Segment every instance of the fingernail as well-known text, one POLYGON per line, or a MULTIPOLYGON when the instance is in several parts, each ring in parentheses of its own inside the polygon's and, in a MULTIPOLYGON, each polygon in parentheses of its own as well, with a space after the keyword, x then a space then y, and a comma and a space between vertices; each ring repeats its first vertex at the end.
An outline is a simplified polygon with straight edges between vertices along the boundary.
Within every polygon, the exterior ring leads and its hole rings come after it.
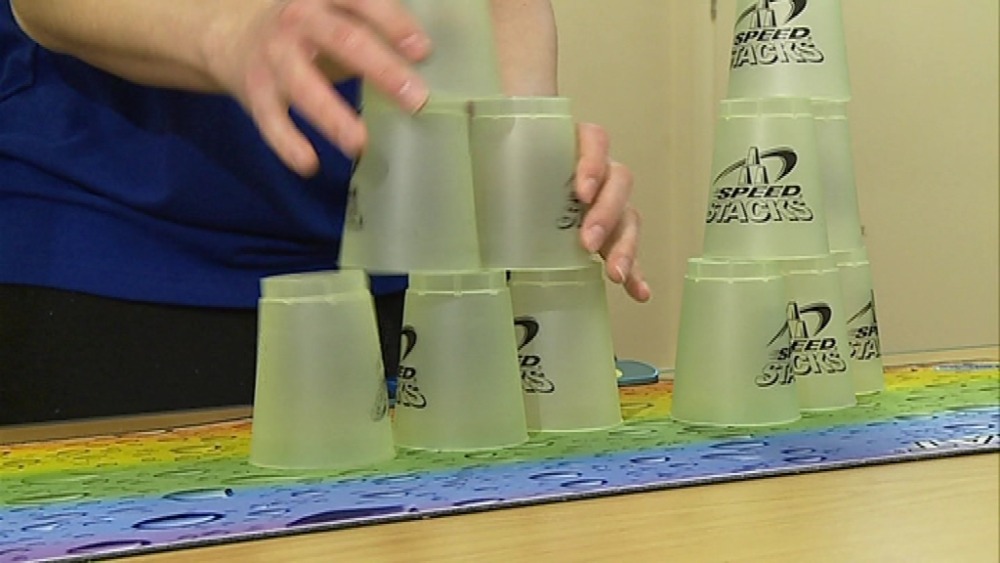
POLYGON ((631 261, 627 259, 623 258, 617 262, 616 266, 616 270, 621 277, 621 283, 625 283, 628 279, 630 273, 631 267, 631 261))
POLYGON ((289 156, 297 167, 303 167, 308 164, 312 157, 309 145, 296 143, 296 144, 290 146, 291 151, 289 156))
POLYGON ((429 92, 427 88, 422 82, 412 78, 404 83, 397 93, 398 97, 406 109, 412 113, 419 111, 426 103, 429 96, 429 92))
POLYGON ((430 40, 423 34, 415 33, 401 40, 398 45, 400 51, 410 56, 417 58, 421 58, 426 55, 430 47, 430 40))
POLYGON ((599 186, 598 180, 592 177, 588 177, 583 181, 581 199, 584 203, 588 204, 592 203, 599 186))
POLYGON ((606 235, 606 230, 600 225, 594 225, 587 230, 584 235, 584 246, 591 253, 596 252, 600 249, 604 242, 606 235))
POLYGON ((360 150, 360 144, 356 135, 351 129, 346 127, 340 131, 337 139, 340 150, 347 156, 352 158, 357 156, 360 150))

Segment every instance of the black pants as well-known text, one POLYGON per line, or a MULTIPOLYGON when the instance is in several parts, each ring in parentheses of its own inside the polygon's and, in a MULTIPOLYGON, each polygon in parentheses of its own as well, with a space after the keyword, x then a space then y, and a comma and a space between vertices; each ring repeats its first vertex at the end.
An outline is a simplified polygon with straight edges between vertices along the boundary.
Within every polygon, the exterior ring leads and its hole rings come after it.
MULTIPOLYGON (((209 309, 122 301, 67 291, 24 286, 0 285, 0 425, 124 415, 252 404, 254 386, 257 337, 257 311, 246 309, 209 309)), ((404 293, 375 297, 384 360, 388 373, 396 373, 404 293)))

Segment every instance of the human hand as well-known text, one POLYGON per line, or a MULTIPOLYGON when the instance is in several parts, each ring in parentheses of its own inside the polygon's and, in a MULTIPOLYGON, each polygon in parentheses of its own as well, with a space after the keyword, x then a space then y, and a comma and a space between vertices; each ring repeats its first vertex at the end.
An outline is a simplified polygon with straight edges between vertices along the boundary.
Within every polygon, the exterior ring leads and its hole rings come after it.
POLYGON ((426 84, 409 65, 430 54, 430 41, 417 22, 396 0, 264 0, 237 4, 253 6, 223 19, 215 28, 206 47, 208 65, 216 80, 247 109, 267 142, 286 164, 301 175, 311 175, 318 169, 319 161, 315 149, 290 118, 289 109, 293 108, 347 155, 356 156, 367 143, 367 132, 355 110, 339 95, 330 83, 353 75, 361 77, 396 101, 404 109, 413 112, 423 106, 429 94, 426 84))
POLYGON ((606 131, 599 126, 585 123, 577 126, 578 161, 576 172, 576 194, 580 201, 591 207, 584 217, 581 228, 581 242, 589 252, 599 252, 605 259, 607 276, 614 282, 623 285, 627 293, 636 301, 645 302, 651 298, 651 290, 642 273, 637 258, 640 229, 640 214, 629 202, 633 185, 633 175, 626 166, 612 160, 609 154, 610 142, 606 131))

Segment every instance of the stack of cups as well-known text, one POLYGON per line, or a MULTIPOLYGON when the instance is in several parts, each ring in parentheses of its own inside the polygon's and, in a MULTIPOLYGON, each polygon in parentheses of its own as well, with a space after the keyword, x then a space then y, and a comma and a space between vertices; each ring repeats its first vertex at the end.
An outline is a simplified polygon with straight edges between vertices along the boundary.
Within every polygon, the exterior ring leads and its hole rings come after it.
POLYGON ((701 323, 734 324, 739 336, 727 331, 724 336, 744 342, 766 341, 772 345, 787 337, 787 347, 768 356, 787 363, 787 376, 782 379, 793 385, 801 411, 841 409, 856 404, 855 395, 881 390, 881 373, 870 274, 862 240, 845 111, 850 89, 839 1, 777 3, 765 0, 741 0, 738 5, 727 100, 721 104, 702 259, 691 260, 683 299, 673 411, 676 418, 692 422, 735 424, 779 423, 789 418, 775 414, 769 420, 745 416, 754 406, 733 407, 733 398, 725 391, 743 388, 759 374, 748 366, 708 366, 697 358, 718 353, 717 343, 700 335, 701 323), (761 300, 758 307, 771 303, 767 316, 782 327, 780 337, 766 338, 759 332, 768 323, 736 321, 733 297, 724 297, 734 308, 732 312, 705 307, 707 288, 725 278, 725 262, 733 263, 726 295, 737 295, 752 283, 763 284, 769 277, 749 264, 770 263, 783 277, 784 304, 761 300), (709 380, 716 392, 703 391, 709 380))
POLYGON ((827 210, 830 246, 840 273, 844 302, 847 314, 847 330, 850 348, 850 364, 857 394, 862 395, 876 393, 884 389, 884 378, 871 268, 863 238, 851 150, 851 140, 845 102, 813 100, 818 146, 822 156, 821 167, 827 210))
POLYGON ((527 431, 565 431, 607 428, 621 421, 601 268, 580 245, 579 229, 585 209, 574 196, 576 134, 569 99, 554 97, 503 97, 487 0, 404 0, 404 5, 416 16, 433 41, 434 52, 416 67, 431 88, 431 100, 417 115, 408 115, 372 89, 363 91, 363 116, 369 131, 370 145, 358 164, 350 190, 340 264, 374 273, 409 273, 395 417, 395 440, 401 447, 460 452, 511 446, 527 440, 527 431), (581 342, 589 348, 586 366, 573 358, 581 342), (508 288, 508 272, 515 282, 508 288))
POLYGON ((602 266, 582 248, 579 232, 585 210, 575 196, 576 136, 569 99, 533 97, 472 101, 472 123, 473 163, 481 256, 487 266, 511 271, 511 291, 518 330, 521 377, 529 430, 541 432, 589 431, 609 428, 622 423, 602 266))
POLYGON ((379 273, 475 271, 483 268, 478 246, 469 133, 469 101, 474 98, 502 96, 499 64, 494 45, 489 0, 406 0, 403 4, 418 19, 434 45, 433 53, 416 66, 432 93, 429 102, 415 115, 410 115, 370 87, 364 88, 362 117, 369 131, 369 146, 358 163, 351 185, 341 246, 341 265, 379 273))

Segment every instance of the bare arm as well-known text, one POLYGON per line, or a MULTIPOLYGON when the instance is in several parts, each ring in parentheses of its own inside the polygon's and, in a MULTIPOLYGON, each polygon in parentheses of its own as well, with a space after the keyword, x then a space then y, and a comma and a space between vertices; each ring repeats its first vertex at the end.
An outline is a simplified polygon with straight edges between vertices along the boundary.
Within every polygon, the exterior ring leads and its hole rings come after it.
POLYGON ((304 174, 314 172, 319 164, 314 149, 289 118, 288 107, 295 107, 334 143, 350 155, 359 151, 366 141, 366 131, 353 110, 330 86, 330 80, 359 74, 397 100, 404 107, 414 111, 423 105, 429 92, 409 63, 427 55, 431 45, 415 20, 394 0, 9 0, 22 28, 44 47, 74 56, 126 79, 152 86, 229 93, 241 102, 254 119, 267 141, 289 166, 304 174))
POLYGON ((558 45, 555 19, 550 0, 491 0, 491 4, 504 90, 509 95, 554 95, 558 92, 557 75, 558 45))
POLYGON ((130 0, 10 0, 14 13, 23 30, 42 45, 51 50, 72 55, 104 70, 142 84, 211 92, 222 91, 222 86, 209 70, 206 44, 213 28, 245 18, 268 7, 270 0, 222 0, 218 1, 182 0, 137 2, 130 0))
MULTIPOLYGON (((599 252, 606 259, 606 271, 612 281, 622 284, 630 295, 638 301, 648 301, 652 293, 645 280, 637 259, 640 224, 640 216, 629 202, 633 184, 632 174, 627 167, 611 159, 609 135, 601 126, 581 123, 578 127, 578 162, 576 170, 576 193, 579 199, 590 206, 581 226, 581 244, 591 252, 599 252)), ((529 96, 557 95, 558 90, 558 42, 555 19, 550 0, 491 0, 504 90, 508 95, 529 96)))

